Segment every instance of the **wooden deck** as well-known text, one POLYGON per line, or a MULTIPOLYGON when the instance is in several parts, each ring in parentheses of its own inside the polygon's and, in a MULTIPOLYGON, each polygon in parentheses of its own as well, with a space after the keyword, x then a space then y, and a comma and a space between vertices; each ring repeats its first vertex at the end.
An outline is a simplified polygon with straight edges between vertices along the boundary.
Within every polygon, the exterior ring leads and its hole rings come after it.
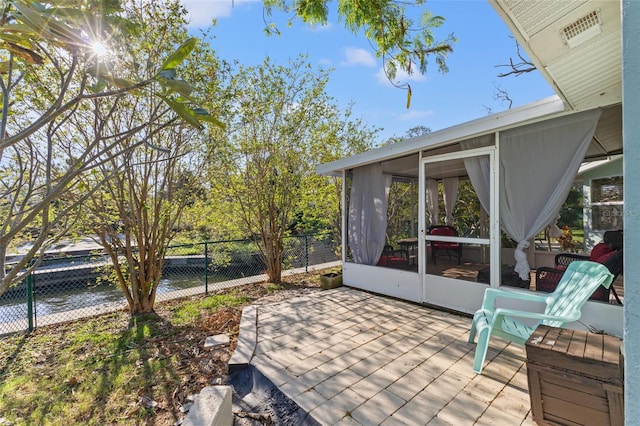
POLYGON ((343 287, 335 290, 320 291, 276 303, 257 306, 257 346, 251 364, 255 367, 316 420, 324 425, 534 425, 530 410, 524 348, 498 339, 492 339, 483 374, 479 376, 471 370, 475 346, 467 342, 471 318, 439 311, 415 304, 343 287))

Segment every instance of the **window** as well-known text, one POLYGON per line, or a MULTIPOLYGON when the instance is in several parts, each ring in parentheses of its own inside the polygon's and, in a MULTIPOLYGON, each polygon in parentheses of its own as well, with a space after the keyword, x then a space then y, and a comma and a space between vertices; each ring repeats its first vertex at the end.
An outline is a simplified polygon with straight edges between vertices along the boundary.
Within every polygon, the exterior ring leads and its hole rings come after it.
POLYGON ((614 177, 594 179, 591 182, 591 204, 592 210, 591 214, 592 222, 592 229, 597 230, 623 229, 623 176, 614 177))

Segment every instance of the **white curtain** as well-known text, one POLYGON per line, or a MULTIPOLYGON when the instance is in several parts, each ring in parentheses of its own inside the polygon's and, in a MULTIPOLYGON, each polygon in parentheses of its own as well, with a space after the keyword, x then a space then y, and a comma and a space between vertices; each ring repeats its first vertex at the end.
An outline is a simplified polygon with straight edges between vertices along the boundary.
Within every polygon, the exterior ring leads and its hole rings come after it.
POLYGON ((563 235, 563 231, 559 227, 557 223, 560 218, 560 215, 557 215, 555 219, 547 226, 548 232, 548 236, 551 238, 557 238, 563 235))
MULTIPOLYGON (((488 154, 487 155, 464 158, 464 163, 467 173, 481 205, 485 212, 489 212, 490 196, 490 167, 488 154)), ((461 142, 462 149, 470 149, 482 146, 486 146, 486 137, 481 137, 461 142)))
POLYGON ((349 227, 348 240, 354 262, 361 264, 374 265, 378 262, 384 247, 387 224, 387 206, 392 177, 382 173, 382 168, 380 164, 373 164, 354 169, 350 196, 349 215, 349 227))
POLYGON ((438 184, 435 179, 426 179, 426 199, 428 214, 428 226, 437 225, 439 220, 439 207, 438 184))
POLYGON ((446 225, 453 226, 453 211, 457 198, 459 179, 458 177, 454 177, 450 178, 443 178, 443 197, 446 216, 446 225))
POLYGON ((524 249, 529 247, 528 241, 545 228, 557 215, 569 192, 594 133, 601 113, 599 109, 542 122, 502 132, 500 138, 500 183, 501 193, 499 198, 501 227, 511 238, 518 242, 515 254, 516 263, 515 269, 523 280, 529 280, 530 269, 524 249))
MULTIPOLYGON (((515 254, 516 263, 515 269, 523 280, 529 280, 530 269, 524 249, 529 248, 528 240, 532 238, 554 220, 566 198, 595 131, 600 114, 599 109, 541 122, 502 132, 500 136, 500 216, 501 228, 513 239, 518 242, 515 254)), ((465 159, 465 166, 472 184, 484 209, 489 211, 489 162, 487 156, 465 159)), ((463 142, 463 148, 474 148, 474 141, 463 142)))

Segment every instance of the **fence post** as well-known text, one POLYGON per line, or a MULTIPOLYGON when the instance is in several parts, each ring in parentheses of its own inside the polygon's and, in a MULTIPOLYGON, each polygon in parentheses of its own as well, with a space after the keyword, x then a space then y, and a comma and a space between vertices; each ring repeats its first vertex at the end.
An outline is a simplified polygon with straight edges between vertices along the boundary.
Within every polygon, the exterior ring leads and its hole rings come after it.
POLYGON ((208 246, 207 242, 204 242, 204 253, 205 273, 205 294, 208 294, 208 246))
POLYGON ((34 330, 34 320, 33 297, 33 273, 30 273, 26 278, 27 303, 28 328, 28 331, 31 332, 34 330))
POLYGON ((305 272, 308 273, 309 259, 309 247, 308 236, 309 235, 305 234, 305 272))

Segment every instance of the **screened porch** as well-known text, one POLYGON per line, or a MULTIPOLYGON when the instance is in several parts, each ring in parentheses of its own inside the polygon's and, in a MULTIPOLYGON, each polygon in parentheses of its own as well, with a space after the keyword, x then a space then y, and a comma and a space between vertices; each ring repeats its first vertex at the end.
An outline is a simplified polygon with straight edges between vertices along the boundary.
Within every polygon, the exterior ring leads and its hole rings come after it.
MULTIPOLYGON (((570 114, 563 111, 547 112, 560 106, 552 97, 524 110, 513 110, 378 149, 350 161, 346 159, 324 165, 318 171, 343 173, 344 281, 347 285, 413 301, 465 312, 473 312, 480 304, 486 287, 508 286, 518 291, 536 291, 536 268, 553 266, 555 253, 535 242, 546 231, 558 232, 558 216, 582 164, 621 152, 621 109, 619 105, 570 114)), ((609 301, 593 299, 585 309, 585 325, 619 334, 622 326, 622 308, 612 296, 609 301)), ((616 281, 617 294, 624 296, 623 279, 621 275, 616 281)))

